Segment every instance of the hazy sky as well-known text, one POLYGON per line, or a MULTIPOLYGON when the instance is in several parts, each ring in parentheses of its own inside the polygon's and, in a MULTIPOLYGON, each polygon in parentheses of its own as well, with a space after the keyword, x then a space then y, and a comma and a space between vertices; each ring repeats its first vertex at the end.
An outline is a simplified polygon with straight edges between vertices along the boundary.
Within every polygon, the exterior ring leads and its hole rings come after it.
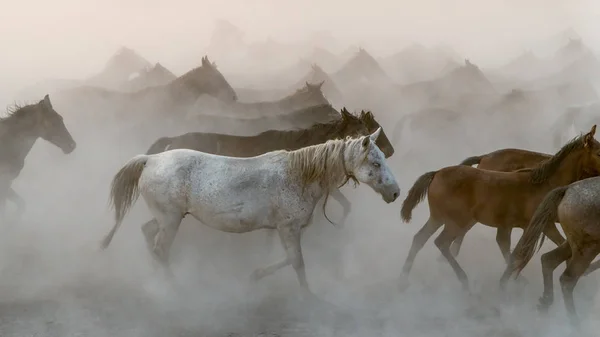
POLYGON ((250 38, 261 39, 270 35, 278 39, 296 39, 313 31, 323 29, 330 30, 336 37, 370 46, 375 54, 401 49, 388 42, 393 38, 398 41, 418 40, 427 44, 444 41, 454 45, 458 51, 479 62, 491 61, 510 47, 526 45, 525 41, 541 36, 549 36, 571 25, 590 43, 596 44, 600 39, 597 35, 600 5, 588 0, 410 0, 382 0, 360 1, 334 0, 54 0, 0 0, 0 40, 2 47, 0 54, 0 90, 20 86, 45 77, 82 77, 98 70, 119 45, 127 45, 138 51, 152 62, 160 61, 180 72, 201 55, 213 27, 215 19, 224 18, 245 30, 250 38))

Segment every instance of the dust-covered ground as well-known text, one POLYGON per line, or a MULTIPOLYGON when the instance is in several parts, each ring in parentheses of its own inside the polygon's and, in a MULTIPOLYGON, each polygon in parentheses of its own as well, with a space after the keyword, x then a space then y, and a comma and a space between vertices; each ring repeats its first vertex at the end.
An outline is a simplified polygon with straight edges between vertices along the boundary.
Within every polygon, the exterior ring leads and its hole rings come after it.
MULTIPOLYGON (((0 244, 2 276, 0 284, 0 329, 2 336, 326 336, 334 335, 355 336, 566 336, 571 333, 557 288, 557 302, 547 315, 539 314, 534 307, 542 290, 539 258, 534 258, 523 274, 530 281, 525 287, 512 284, 505 296, 498 291, 497 283, 504 266, 491 229, 479 226, 467 235, 458 260, 470 276, 471 294, 465 294, 448 264, 436 261, 440 253, 430 241, 417 259, 410 278, 411 286, 402 293, 397 290, 398 277, 413 236, 427 217, 427 206, 418 207, 412 224, 400 223, 399 212, 401 200, 417 176, 431 167, 414 160, 392 157, 390 161, 402 190, 402 196, 397 202, 387 205, 366 186, 342 188, 354 206, 344 227, 336 228, 325 221, 317 208, 314 224, 305 233, 303 245, 309 281, 313 291, 328 304, 303 302, 299 297, 299 288, 292 268, 286 268, 254 285, 248 280, 251 272, 282 257, 284 252, 278 247, 269 253, 264 232, 237 235, 218 232, 186 218, 173 247, 172 263, 176 277, 173 285, 154 270, 139 227, 149 217, 144 203, 140 201, 126 218, 125 224, 108 250, 100 253, 99 241, 112 224, 112 215, 106 207, 109 181, 120 165, 137 150, 123 144, 117 152, 118 140, 73 131, 73 135, 79 142, 77 150, 67 157, 48 143, 39 142, 30 155, 26 168, 14 185, 27 201, 28 209, 21 222, 4 224, 0 244), (106 163, 106 156, 112 152, 121 160, 106 163), (344 276, 336 278, 335 270, 341 266, 344 276)), ((576 290, 576 302, 581 315, 586 316, 585 329, 594 332, 600 323, 595 316, 598 285, 597 274, 583 278, 576 290)), ((455 154, 442 152, 432 161, 442 166, 457 162, 472 151, 466 147, 455 154)), ((341 217, 340 207, 332 200, 327 208, 333 221, 341 217)), ((513 234, 513 246, 521 233, 516 229, 513 234)))
MULTIPOLYGON (((388 160, 402 190, 396 202, 387 204, 365 185, 342 187, 353 207, 345 223, 335 227, 325 220, 318 204, 312 225, 305 232, 302 244, 310 287, 320 301, 302 300, 295 272, 290 266, 256 283, 249 282, 252 271, 281 259, 285 254, 276 240, 272 250, 263 231, 234 235, 213 230, 190 218, 184 220, 172 249, 171 264, 176 278, 169 280, 154 265, 139 227, 150 218, 142 199, 132 209, 108 250, 100 251, 100 241, 113 224, 113 215, 107 204, 111 178, 130 157, 145 152, 155 138, 197 130, 219 132, 208 125, 189 124, 177 115, 164 122, 146 120, 122 126, 114 116, 87 117, 89 112, 110 114, 115 106, 72 103, 50 94, 78 145, 74 152, 64 156, 58 148, 41 140, 36 143, 13 187, 28 203, 22 219, 11 219, 14 209, 8 206, 9 220, 0 224, 0 337, 48 336, 150 337, 193 336, 291 336, 532 337, 595 336, 600 327, 597 291, 600 284, 599 273, 582 278, 575 290, 575 303, 584 324, 578 332, 568 322, 557 281, 555 285, 555 303, 548 313, 540 314, 535 307, 543 289, 539 256, 554 246, 547 242, 524 271, 527 284, 512 282, 504 294, 497 285, 505 266, 492 229, 478 224, 466 237, 457 260, 469 275, 470 293, 463 292, 455 274, 445 261, 437 261, 440 253, 431 239, 419 254, 410 275, 410 288, 398 291, 399 276, 413 237, 429 216, 426 202, 418 206, 410 224, 400 222, 400 206, 414 180, 424 172, 459 163, 464 158, 502 148, 514 147, 550 153, 557 152, 549 127, 568 105, 589 103, 588 97, 567 96, 569 90, 578 92, 587 68, 573 70, 570 63, 532 75, 541 82, 497 76, 488 82, 503 89, 488 100, 479 89, 487 85, 472 79, 479 76, 493 77, 488 68, 473 68, 448 58, 451 69, 466 69, 458 82, 445 83, 439 95, 425 83, 418 99, 406 94, 396 82, 383 84, 373 80, 357 69, 354 83, 337 70, 356 53, 355 43, 395 48, 389 39, 377 42, 347 27, 367 27, 381 20, 375 30, 415 31, 412 41, 430 41, 439 33, 468 58, 475 54, 476 63, 507 61, 512 53, 499 44, 513 37, 529 49, 535 37, 553 35, 543 30, 565 18, 541 18, 543 9, 535 10, 533 2, 522 8, 497 5, 453 17, 442 3, 433 3, 436 20, 451 27, 469 21, 451 32, 439 27, 426 32, 418 18, 427 16, 429 8, 405 9, 401 17, 383 17, 382 11, 395 12, 381 4, 379 13, 369 7, 371 19, 362 21, 359 5, 347 10, 349 20, 343 20, 344 7, 338 3, 320 8, 287 8, 293 13, 314 13, 314 22, 327 22, 344 32, 345 41, 317 37, 296 49, 269 40, 262 45, 243 45, 249 50, 264 48, 289 53, 284 61, 258 53, 240 55, 227 49, 211 59, 220 64, 220 55, 232 57, 219 68, 237 91, 241 86, 250 95, 256 90, 269 97, 292 91, 280 83, 305 76, 306 69, 290 67, 301 57, 296 51, 319 43, 335 51, 329 71, 345 95, 333 104, 337 110, 346 105, 351 111, 371 108, 390 138, 395 129, 401 131, 394 144, 396 153, 388 160), (552 77, 560 88, 518 103, 531 108, 526 115, 513 106, 491 109, 509 93, 514 88, 538 89, 538 83, 548 84, 550 75, 566 69, 566 73, 552 77), (436 121, 434 115, 399 129, 395 125, 403 116, 437 106, 443 102, 460 114, 480 112, 477 118, 436 121), (411 21, 393 29, 385 28, 382 22, 411 21), (479 41, 473 31, 482 24, 479 41), (472 92, 458 92, 470 84, 472 92), (481 98, 486 108, 478 111, 481 98)), ((198 65, 200 57, 189 29, 199 14, 175 1, 172 7, 153 6, 146 19, 123 19, 115 14, 115 22, 131 24, 120 32, 116 23, 110 39, 138 42, 143 50, 165 60, 179 75, 198 65), (174 56, 175 45, 183 56, 174 56)), ((7 53, 4 70, 16 69, 24 74, 12 73, 0 86, 8 90, 0 95, 3 104, 18 98, 15 87, 44 79, 53 66, 71 74, 92 73, 96 64, 85 56, 104 52, 53 51, 47 65, 42 57, 29 62, 13 50, 7 53)), ((286 15, 277 15, 283 8, 264 2, 253 10, 264 12, 249 19, 239 2, 234 17, 256 35, 256 22, 276 15, 278 24, 261 30, 278 32, 280 40, 285 40, 286 15)), ((81 33, 72 28, 60 45, 103 46, 102 38, 91 42, 82 34, 99 35, 88 21, 81 33)), ((390 76, 421 84, 426 79, 444 78, 445 61, 423 66, 425 74, 390 76)), ((22 34, 31 41, 23 55, 32 55, 42 27, 22 34)), ((330 199, 326 210, 333 222, 342 219, 341 205, 330 199)), ((106 13, 138 13, 139 2, 132 1, 127 8, 108 8, 106 13)), ((296 36, 319 25, 297 20, 293 21, 296 36)), ((65 13, 78 13, 89 21, 96 14, 70 7, 65 13)), ((227 9, 212 9, 208 16, 225 16, 227 9)), ((55 7, 43 17, 61 18, 55 7)), ((513 248, 523 231, 512 231, 513 248)), ((583 8, 570 9, 572 21, 583 8)), ((522 65, 514 72, 521 74, 530 68, 522 65)), ((570 136, 590 129, 570 129, 570 136)), ((564 269, 564 264, 555 271, 555 280, 564 269)), ((593 82, 590 97, 598 97, 593 82)), ((244 130, 246 135, 266 130, 244 130)))

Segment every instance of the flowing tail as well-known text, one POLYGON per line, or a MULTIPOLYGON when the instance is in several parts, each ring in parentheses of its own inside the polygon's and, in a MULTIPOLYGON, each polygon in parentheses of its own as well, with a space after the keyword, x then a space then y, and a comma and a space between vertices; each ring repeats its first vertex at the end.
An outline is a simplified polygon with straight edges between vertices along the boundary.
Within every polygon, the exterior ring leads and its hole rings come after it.
POLYGON ((558 218, 558 206, 562 200, 569 186, 564 186, 555 189, 548 193, 537 208, 530 222, 516 246, 511 256, 511 263, 509 268, 512 268, 511 274, 516 273, 517 277, 532 258, 536 250, 539 250, 543 244, 545 236, 543 233, 544 229, 551 225, 554 225, 558 218))
POLYGON ((483 157, 484 156, 473 156, 467 158, 460 163, 460 165, 471 166, 475 165, 480 163, 483 157))
POLYGON ((152 144, 148 150, 147 149, 146 155, 156 154, 161 152, 166 151, 167 146, 171 145, 171 140, 173 140, 169 137, 161 137, 152 144))
POLYGON ((407 196, 402 205, 401 212, 401 216, 404 222, 409 222, 412 217, 412 212, 415 207, 424 199, 427 194, 428 189, 435 176, 438 171, 432 171, 426 173, 419 177, 409 191, 407 196))
POLYGON ((149 158, 149 155, 137 155, 124 165, 113 178, 109 200, 110 205, 115 208, 115 224, 109 233, 104 238, 101 245, 101 249, 106 249, 117 231, 121 225, 123 219, 128 211, 139 196, 139 191, 138 184, 141 175, 149 158))

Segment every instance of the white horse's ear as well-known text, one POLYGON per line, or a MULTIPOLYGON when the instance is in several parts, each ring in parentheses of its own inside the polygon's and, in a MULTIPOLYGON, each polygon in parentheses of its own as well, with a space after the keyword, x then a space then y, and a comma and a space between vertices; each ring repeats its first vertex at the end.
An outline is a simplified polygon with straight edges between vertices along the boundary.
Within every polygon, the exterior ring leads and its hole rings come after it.
POLYGON ((366 148, 368 147, 370 142, 371 138, 367 136, 368 137, 364 137, 362 142, 362 146, 366 148))
POLYGON ((369 136, 372 141, 376 141, 380 134, 382 129, 380 126, 374 133, 369 136))

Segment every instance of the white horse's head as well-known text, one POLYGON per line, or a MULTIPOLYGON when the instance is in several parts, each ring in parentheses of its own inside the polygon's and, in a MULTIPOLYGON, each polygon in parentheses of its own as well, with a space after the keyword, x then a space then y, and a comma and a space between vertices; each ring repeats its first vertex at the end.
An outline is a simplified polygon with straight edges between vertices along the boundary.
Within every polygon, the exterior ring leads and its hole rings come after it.
MULTIPOLYGON (((367 152, 366 156, 359 154, 348 154, 353 167, 352 172, 354 176, 359 182, 367 184, 376 192, 380 194, 385 202, 390 203, 396 200, 400 193, 400 189, 392 172, 386 161, 385 156, 375 143, 382 130, 380 126, 373 134, 361 137, 361 153, 367 152)), ((351 151, 356 149, 355 147, 350 147, 347 149, 351 151)))

